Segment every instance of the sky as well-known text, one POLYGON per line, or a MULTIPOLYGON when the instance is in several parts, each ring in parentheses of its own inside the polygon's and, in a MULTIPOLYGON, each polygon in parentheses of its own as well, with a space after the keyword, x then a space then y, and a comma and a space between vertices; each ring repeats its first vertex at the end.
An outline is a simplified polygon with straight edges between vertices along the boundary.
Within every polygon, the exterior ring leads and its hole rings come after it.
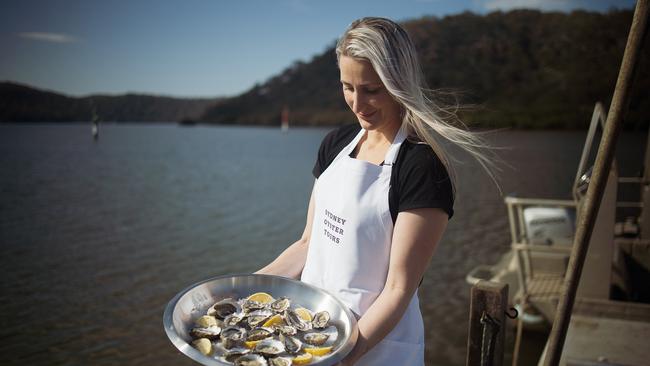
POLYGON ((307 61, 329 48, 353 20, 365 16, 381 16, 400 21, 428 16, 442 17, 466 11, 483 14, 493 11, 523 8, 565 12, 580 9, 605 12, 612 8, 634 8, 635 0, 296 0, 39 0, 0 0, 0 81, 12 81, 73 96, 133 93, 187 97, 216 97, 237 95, 279 73, 296 61, 307 61))

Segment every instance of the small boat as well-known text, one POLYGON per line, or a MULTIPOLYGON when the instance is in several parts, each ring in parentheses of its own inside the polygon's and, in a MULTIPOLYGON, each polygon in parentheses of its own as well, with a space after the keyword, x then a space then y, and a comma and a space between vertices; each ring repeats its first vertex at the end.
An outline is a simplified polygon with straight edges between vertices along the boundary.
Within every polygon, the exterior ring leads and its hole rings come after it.
POLYGON ((288 106, 285 105, 282 110, 281 115, 281 131, 286 132, 288 131, 289 127, 289 110, 288 106))

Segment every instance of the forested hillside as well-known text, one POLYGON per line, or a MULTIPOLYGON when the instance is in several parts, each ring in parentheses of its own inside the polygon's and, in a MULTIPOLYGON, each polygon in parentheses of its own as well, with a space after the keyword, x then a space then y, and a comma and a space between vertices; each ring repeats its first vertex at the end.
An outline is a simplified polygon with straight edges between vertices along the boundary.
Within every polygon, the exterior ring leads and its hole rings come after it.
MULTIPOLYGON (((582 128, 587 126, 595 101, 603 101, 607 105, 612 95, 632 16, 632 11, 615 11, 605 14, 579 11, 568 14, 521 10, 506 13, 496 12, 482 16, 468 13, 440 18, 432 17, 413 20, 403 23, 414 39, 429 86, 433 89, 454 90, 462 103, 473 105, 473 110, 461 114, 469 125, 484 127, 557 128, 582 128)), ((282 106, 290 106, 292 123, 310 125, 347 123, 355 120, 342 99, 333 45, 323 53, 314 57, 309 63, 297 62, 275 77, 237 97, 226 100, 208 110, 201 119, 207 122, 231 124, 279 124, 282 106)), ((632 128, 647 126, 650 113, 650 68, 646 45, 638 72, 626 125, 632 128)))
POLYGON ((191 119, 195 119, 202 115, 206 108, 219 100, 218 98, 204 99, 176 98, 134 94, 112 96, 96 95, 85 97, 71 97, 49 91, 45 91, 14 83, 4 82, 0 84, 0 122, 65 122, 88 121, 92 119, 94 114, 102 121, 129 122, 174 122, 191 119))

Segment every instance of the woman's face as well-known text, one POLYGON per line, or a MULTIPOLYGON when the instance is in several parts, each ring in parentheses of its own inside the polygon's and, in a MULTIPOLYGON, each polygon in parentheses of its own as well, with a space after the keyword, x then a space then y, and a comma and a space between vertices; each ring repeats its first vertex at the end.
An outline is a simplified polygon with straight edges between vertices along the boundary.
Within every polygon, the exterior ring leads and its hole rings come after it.
POLYGON ((357 117, 362 128, 371 131, 395 133, 401 124, 401 107, 393 98, 385 87, 369 61, 362 59, 358 59, 347 56, 341 56, 339 62, 340 74, 344 97, 348 105, 357 117))

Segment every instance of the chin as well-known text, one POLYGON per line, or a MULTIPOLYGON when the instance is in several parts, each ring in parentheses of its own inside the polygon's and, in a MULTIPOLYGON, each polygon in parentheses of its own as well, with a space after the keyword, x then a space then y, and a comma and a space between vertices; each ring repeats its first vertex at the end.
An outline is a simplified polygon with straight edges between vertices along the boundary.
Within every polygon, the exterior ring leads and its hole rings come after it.
POLYGON ((362 119, 358 117, 357 118, 359 123, 361 127, 365 130, 375 130, 377 126, 371 122, 362 119))

